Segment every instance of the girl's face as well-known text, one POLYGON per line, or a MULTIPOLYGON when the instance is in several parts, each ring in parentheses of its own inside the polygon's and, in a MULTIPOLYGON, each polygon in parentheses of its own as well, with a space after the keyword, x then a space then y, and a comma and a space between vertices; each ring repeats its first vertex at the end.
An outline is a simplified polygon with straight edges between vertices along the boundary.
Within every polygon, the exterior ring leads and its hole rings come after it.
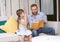
POLYGON ((24 17, 24 12, 21 12, 23 13, 19 16, 22 18, 24 17))

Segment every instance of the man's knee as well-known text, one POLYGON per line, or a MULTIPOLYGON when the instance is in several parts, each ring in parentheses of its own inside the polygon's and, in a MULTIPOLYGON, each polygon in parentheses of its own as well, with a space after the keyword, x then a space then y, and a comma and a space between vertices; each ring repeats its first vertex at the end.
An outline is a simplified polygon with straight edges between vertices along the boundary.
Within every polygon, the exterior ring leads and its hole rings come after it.
POLYGON ((44 27, 42 30, 43 32, 48 34, 55 35, 55 30, 51 27, 44 27))
POLYGON ((54 35, 55 35, 55 29, 51 28, 51 34, 54 35))
POLYGON ((46 30, 50 31, 54 31, 56 30, 51 27, 45 27, 46 30))
POLYGON ((32 30, 32 35, 33 37, 38 36, 38 34, 36 30, 32 30))
POLYGON ((48 31, 49 31, 51 35, 55 35, 55 29, 51 28, 53 27, 48 27, 48 31))
POLYGON ((54 31, 56 30, 51 27, 48 29, 53 32, 56 32, 54 31))

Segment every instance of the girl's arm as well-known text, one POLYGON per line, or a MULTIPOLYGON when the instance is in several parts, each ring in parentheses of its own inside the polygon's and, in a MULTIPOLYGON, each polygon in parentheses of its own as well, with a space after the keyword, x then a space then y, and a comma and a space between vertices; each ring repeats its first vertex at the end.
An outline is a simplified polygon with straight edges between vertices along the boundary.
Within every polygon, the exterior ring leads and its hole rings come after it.
POLYGON ((20 23, 27 26, 28 22, 26 13, 24 17, 24 22, 22 22, 20 23))

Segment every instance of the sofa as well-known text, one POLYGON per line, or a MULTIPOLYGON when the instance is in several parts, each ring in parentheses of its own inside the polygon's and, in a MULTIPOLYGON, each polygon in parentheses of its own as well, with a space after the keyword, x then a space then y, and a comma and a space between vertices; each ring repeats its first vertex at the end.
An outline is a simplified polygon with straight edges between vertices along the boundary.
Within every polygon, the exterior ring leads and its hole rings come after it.
MULTIPOLYGON (((20 36, 16 35, 18 34, 12 33, 7 33, 3 30, 0 29, 0 42, 17 42, 20 41, 20 36), (3 41, 3 40, 4 40, 5 41, 3 41)), ((45 25, 48 26, 53 27, 55 30, 56 34, 58 34, 58 29, 57 26, 58 28, 57 22, 52 22, 54 21, 50 22, 52 21, 47 21, 49 22, 45 25)), ((4 20, 2 21, 0 21, 0 26, 5 25, 5 23, 8 21, 4 20)), ((44 34, 39 34, 42 35, 46 35, 44 34)))

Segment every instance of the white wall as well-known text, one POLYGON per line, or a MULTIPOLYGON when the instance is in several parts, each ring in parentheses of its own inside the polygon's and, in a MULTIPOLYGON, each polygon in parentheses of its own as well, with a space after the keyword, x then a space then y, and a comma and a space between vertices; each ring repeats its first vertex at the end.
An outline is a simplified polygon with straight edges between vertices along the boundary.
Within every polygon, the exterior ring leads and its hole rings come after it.
MULTIPOLYGON (((12 15, 16 18, 17 18, 16 11, 16 10, 20 8, 24 9, 27 14, 29 14, 31 12, 30 9, 30 5, 34 3, 36 3, 39 7, 39 0, 35 1, 37 0, 0 0, 0 4, 1 6, 0 7, 1 11, 0 15, 2 15, 0 17, 7 17, 8 18, 12 15)), ((0 18, 0 20, 1 20, 1 19, 0 18)))

